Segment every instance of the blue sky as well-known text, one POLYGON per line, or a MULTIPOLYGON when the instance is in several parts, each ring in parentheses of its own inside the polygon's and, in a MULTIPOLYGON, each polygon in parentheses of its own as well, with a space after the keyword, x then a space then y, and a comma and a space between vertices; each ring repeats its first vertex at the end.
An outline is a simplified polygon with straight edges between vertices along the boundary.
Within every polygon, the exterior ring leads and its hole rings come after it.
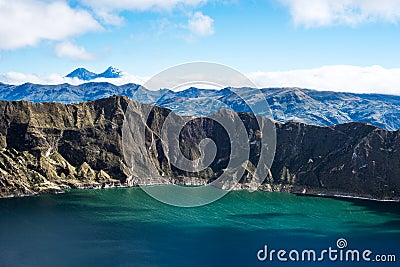
MULTIPOLYGON (((18 0, 12 1, 0 0, 0 70, 4 81, 11 81, 13 76, 29 81, 33 77, 56 77, 55 74, 64 75, 77 67, 85 67, 98 73, 111 65, 135 76, 148 77, 170 66, 190 61, 209 61, 225 64, 251 76, 262 85, 279 85, 280 79, 283 85, 325 87, 336 77, 328 77, 321 83, 309 84, 298 77, 300 69, 300 75, 322 78, 328 75, 324 72, 353 73, 348 82, 364 78, 367 72, 375 87, 381 81, 374 78, 378 73, 382 81, 390 81, 385 89, 393 93, 400 91, 400 85, 395 78, 399 74, 400 46, 399 22, 400 18, 400 3, 396 0, 317 0, 313 1, 301 0, 208 1, 204 0, 76 0, 72 1, 18 0), (273 83, 266 82, 275 79, 273 83), (294 84, 288 84, 288 79, 294 84)), ((351 90, 344 79, 343 84, 332 85, 333 89, 351 90)), ((365 83, 354 85, 356 91, 362 91, 365 83)))

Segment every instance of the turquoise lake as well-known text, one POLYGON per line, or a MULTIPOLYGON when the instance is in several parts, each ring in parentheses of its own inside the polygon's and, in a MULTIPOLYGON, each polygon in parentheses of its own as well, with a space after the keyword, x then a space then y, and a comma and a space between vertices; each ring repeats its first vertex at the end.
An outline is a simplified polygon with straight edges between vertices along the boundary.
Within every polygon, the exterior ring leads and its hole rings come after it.
POLYGON ((153 199, 139 188, 120 188, 100 190, 74 190, 64 194, 0 200, 0 266, 300 266, 298 262, 259 262, 256 253, 266 245, 272 249, 298 250, 311 249, 319 250, 331 247, 336 248, 336 241, 340 238, 347 239, 348 248, 363 250, 369 249, 375 254, 392 254, 397 256, 397 263, 357 262, 335 262, 303 263, 304 266, 399 266, 400 256, 400 204, 396 203, 359 200, 344 200, 325 198, 299 196, 283 193, 234 191, 212 204, 195 208, 180 208, 166 205, 153 199))

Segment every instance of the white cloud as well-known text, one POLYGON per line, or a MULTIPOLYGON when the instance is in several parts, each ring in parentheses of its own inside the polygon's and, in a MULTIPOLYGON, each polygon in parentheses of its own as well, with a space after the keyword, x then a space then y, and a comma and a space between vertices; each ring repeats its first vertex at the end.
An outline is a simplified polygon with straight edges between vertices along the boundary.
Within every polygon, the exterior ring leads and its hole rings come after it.
POLYGON ((81 9, 73 9, 65 2, 61 0, 56 1, 22 0, 16 0, 10 1, 4 0, 0 0, 0 49, 14 49, 37 44, 41 40, 45 39, 50 40, 62 40, 69 37, 92 31, 101 29, 100 25, 88 12, 81 9))
MULTIPOLYGON (((145 77, 134 75, 133 75, 126 73, 122 73, 122 76, 119 78, 112 78, 114 79, 106 78, 97 78, 91 81, 94 82, 107 82, 116 85, 122 85, 130 83, 133 83, 141 85, 145 84, 150 77, 145 77)), ((83 82, 81 81, 80 81, 81 83, 83 82)))
MULTIPOLYGON (((0 82, 7 84, 19 85, 28 82, 40 84, 48 84, 51 80, 55 78, 55 75, 52 75, 44 79, 32 74, 27 74, 16 72, 8 72, 4 74, 0 74, 0 82)), ((61 79, 54 79, 58 81, 55 82, 61 82, 61 79)))
POLYGON ((57 45, 55 49, 56 55, 59 57, 66 57, 77 60, 86 60, 90 61, 95 59, 95 56, 92 54, 87 52, 84 47, 78 46, 70 42, 62 42, 57 45))
POLYGON ((380 21, 395 23, 400 20, 400 1, 396 0, 312 0, 278 0, 283 4, 289 8, 293 20, 296 25, 302 25, 306 27, 314 27, 334 25, 355 25, 367 22, 380 21))
POLYGON ((213 26, 214 20, 208 16, 203 14, 200 12, 196 12, 189 18, 187 28, 193 33, 199 36, 206 36, 214 34, 214 30, 213 26))
POLYGON ((257 72, 249 73, 248 76, 258 87, 297 87, 313 89, 325 91, 353 92, 358 93, 372 93, 393 94, 400 95, 400 69, 387 69, 377 65, 366 67, 343 65, 337 65, 333 66, 325 66, 313 69, 297 70, 278 72, 257 72))

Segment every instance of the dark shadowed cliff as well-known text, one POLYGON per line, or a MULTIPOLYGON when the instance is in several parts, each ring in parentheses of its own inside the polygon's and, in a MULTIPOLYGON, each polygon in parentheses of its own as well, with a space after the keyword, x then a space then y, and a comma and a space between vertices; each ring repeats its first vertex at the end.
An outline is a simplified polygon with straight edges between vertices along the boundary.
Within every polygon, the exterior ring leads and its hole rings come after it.
MULTIPOLYGON (((146 172, 146 165, 129 170, 123 156, 122 137, 122 127, 124 120, 124 114, 129 104, 128 97, 111 97, 110 98, 76 104, 16 102, 0 101, 0 197, 30 195, 43 192, 60 192, 64 189, 75 188, 96 188, 144 183, 142 173, 146 172)), ((309 126, 304 124, 294 123, 281 124, 276 123, 276 154, 268 176, 259 188, 262 190, 331 195, 342 194, 382 199, 400 199, 400 131, 391 132, 370 125, 359 123, 351 123, 328 127, 309 126)), ((230 148, 227 134, 222 126, 206 118, 194 118, 180 134, 181 143, 179 148, 186 157, 193 159, 199 156, 199 142, 205 138, 211 138, 217 145, 216 156, 209 167, 199 172, 183 171, 172 166, 167 159, 159 137, 163 122, 171 111, 161 108, 154 108, 147 120, 146 133, 143 138, 134 139, 138 160, 145 152, 149 156, 158 173, 164 177, 166 182, 184 184, 203 184, 214 180, 225 171, 230 157, 230 148)), ((239 117, 245 126, 250 144, 250 153, 249 162, 257 164, 262 136, 258 132, 255 115, 240 112, 239 117)), ((251 188, 252 172, 252 164, 248 164, 237 188, 251 188)), ((136 107, 134 116, 138 121, 143 120, 142 110, 148 106, 134 102, 136 107)))

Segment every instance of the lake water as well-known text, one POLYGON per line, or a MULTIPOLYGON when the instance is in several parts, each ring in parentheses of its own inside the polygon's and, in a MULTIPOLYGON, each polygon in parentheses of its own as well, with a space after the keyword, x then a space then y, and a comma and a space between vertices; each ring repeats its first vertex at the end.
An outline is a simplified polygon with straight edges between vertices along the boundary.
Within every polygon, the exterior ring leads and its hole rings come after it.
POLYGON ((283 193, 276 193, 237 191, 231 192, 217 202, 199 208, 180 208, 166 205, 151 198, 139 188, 121 188, 101 190, 78 190, 59 195, 47 195, 25 198, 0 200, 0 266, 275 266, 299 266, 296 262, 258 261, 257 252, 267 244, 269 249, 301 250, 308 249, 321 250, 330 247, 336 248, 336 241, 340 238, 347 239, 348 248, 363 250, 368 249, 375 254, 396 254, 398 263, 353 263, 343 262, 305 263, 306 266, 399 266, 400 256, 400 203, 377 202, 361 200, 345 200, 311 197, 304 197, 283 193))

